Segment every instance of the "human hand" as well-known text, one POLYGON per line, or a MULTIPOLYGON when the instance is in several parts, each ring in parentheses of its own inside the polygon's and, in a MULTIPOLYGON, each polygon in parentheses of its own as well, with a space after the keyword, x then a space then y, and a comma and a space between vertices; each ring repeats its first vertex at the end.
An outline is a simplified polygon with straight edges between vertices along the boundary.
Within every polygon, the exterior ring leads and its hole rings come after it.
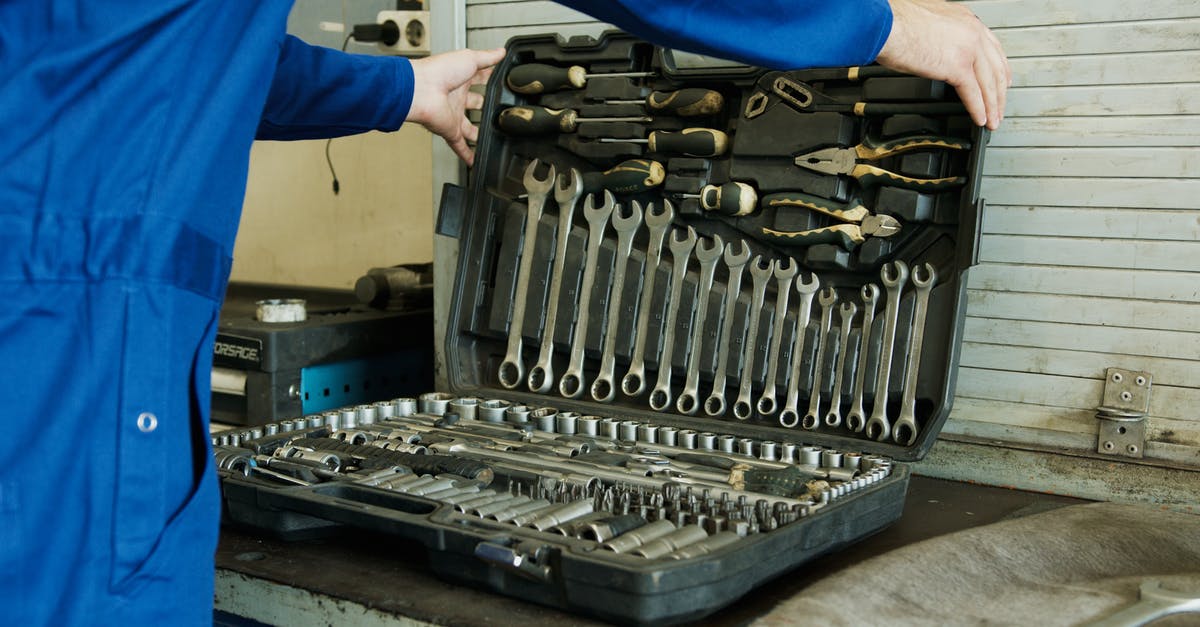
POLYGON ((943 0, 889 0, 893 13, 892 30, 877 58, 878 63, 896 70, 944 81, 955 88, 975 123, 996 130, 1002 118, 1006 100, 1006 92, 1012 81, 1010 68, 1001 44, 992 32, 965 6, 943 0))
POLYGON ((479 129, 466 118, 467 109, 480 109, 484 96, 470 90, 471 86, 486 83, 494 66, 503 59, 506 50, 499 48, 494 50, 480 51, 465 49, 414 60, 412 64, 414 76, 414 94, 407 121, 415 122, 443 138, 453 151, 469 165, 473 165, 474 153, 467 143, 477 140, 479 129))

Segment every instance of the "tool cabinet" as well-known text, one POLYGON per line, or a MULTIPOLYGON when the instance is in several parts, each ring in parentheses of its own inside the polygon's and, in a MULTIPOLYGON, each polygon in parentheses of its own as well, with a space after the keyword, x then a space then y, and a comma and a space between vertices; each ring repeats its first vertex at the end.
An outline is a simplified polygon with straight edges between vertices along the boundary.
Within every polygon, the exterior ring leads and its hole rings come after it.
POLYGON ((950 411, 965 308, 965 272, 976 261, 981 207, 977 186, 987 134, 975 129, 946 85, 871 67, 786 72, 698 66, 621 32, 562 43, 552 35, 515 38, 487 89, 476 162, 468 188, 446 190, 439 230, 459 239, 460 255, 443 351, 449 387, 441 392, 280 421, 236 434, 216 449, 228 520, 299 537, 361 526, 416 540, 428 548, 439 573, 539 603, 622 622, 659 623, 699 619, 771 578, 870 535, 900 517, 912 461, 925 455, 950 411))

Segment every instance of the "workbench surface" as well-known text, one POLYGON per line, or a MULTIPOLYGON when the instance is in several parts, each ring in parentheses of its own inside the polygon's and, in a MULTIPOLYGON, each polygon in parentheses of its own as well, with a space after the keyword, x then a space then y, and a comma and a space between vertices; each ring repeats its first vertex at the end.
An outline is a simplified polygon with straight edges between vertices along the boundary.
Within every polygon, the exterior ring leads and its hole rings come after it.
MULTIPOLYGON (((223 528, 217 555, 216 624, 251 624, 255 621, 293 626, 340 624, 406 624, 475 625, 520 624, 524 627, 601 624, 589 619, 469 587, 447 583, 433 576, 422 546, 359 530, 331 539, 285 542, 254 530, 223 528), (250 618, 250 623, 234 617, 250 618)), ((822 557, 759 587, 747 597, 702 621, 707 625, 741 625, 750 622, 819 579, 874 556, 934 536, 1085 501, 1077 499, 914 476, 911 482, 902 519, 887 529, 836 554, 822 557)))

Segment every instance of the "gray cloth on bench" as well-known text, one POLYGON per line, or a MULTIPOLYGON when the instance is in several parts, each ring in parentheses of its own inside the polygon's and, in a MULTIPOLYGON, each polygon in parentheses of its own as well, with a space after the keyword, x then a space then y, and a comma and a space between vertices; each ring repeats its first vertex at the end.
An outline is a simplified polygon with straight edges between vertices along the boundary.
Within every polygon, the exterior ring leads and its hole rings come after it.
MULTIPOLYGON (((1098 619, 1137 601, 1139 583, 1149 578, 1160 580, 1166 588, 1200 592, 1200 516, 1163 510, 1155 506, 1102 503, 1071 506, 944 535, 889 552, 819 581, 757 621, 758 626, 789 625, 1079 625, 1098 619)), ((1200 614, 1191 614, 1161 620, 1157 625, 1200 625, 1200 614)))

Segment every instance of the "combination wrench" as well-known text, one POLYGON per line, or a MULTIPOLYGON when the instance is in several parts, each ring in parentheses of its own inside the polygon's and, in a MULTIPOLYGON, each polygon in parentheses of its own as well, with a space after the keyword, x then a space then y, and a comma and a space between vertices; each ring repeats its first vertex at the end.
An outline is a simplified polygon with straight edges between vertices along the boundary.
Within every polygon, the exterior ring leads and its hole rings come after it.
POLYGON ((887 291, 887 301, 884 313, 885 321, 872 412, 866 426, 866 437, 885 442, 890 435, 891 427, 887 414, 888 389, 899 309, 899 303, 903 288, 908 279, 909 269, 905 262, 899 260, 884 265, 881 270, 881 280, 887 291))
POLYGON ((584 215, 588 223, 589 231, 581 290, 576 308, 577 312, 570 356, 567 370, 559 382, 559 391, 562 396, 569 398, 577 398, 584 393, 584 375, 583 366, 589 319, 592 288, 595 282, 600 247, 610 218, 617 204, 614 195, 605 189, 603 205, 595 207, 595 194, 589 194, 584 203, 584 215))
POLYGON ((860 432, 865 428, 866 418, 863 402, 868 352, 877 303, 880 295, 880 288, 874 284, 865 284, 861 290, 861 298, 863 303, 864 315, 861 331, 860 348, 855 367, 855 381, 852 396, 852 407, 846 419, 847 428, 855 432, 860 432))
POLYGON ((622 207, 618 206, 612 215, 612 224, 618 236, 614 274, 608 307, 607 322, 601 358, 600 372, 591 387, 591 397, 598 402, 609 402, 615 397, 616 389, 614 382, 615 364, 615 350, 620 312, 627 267, 632 248, 633 238, 642 222, 642 208, 636 200, 628 204, 629 216, 622 216, 622 207))
POLYGON ((646 381, 644 360, 654 288, 661 259, 662 245, 664 237, 674 217, 673 207, 669 201, 664 201, 662 213, 656 213, 654 204, 648 204, 645 214, 645 220, 649 233, 642 287, 638 303, 639 311, 636 330, 635 343, 628 372, 622 379, 622 391, 629 396, 638 396, 644 391, 646 381))
POLYGON ((554 189, 554 195, 559 208, 558 224, 556 234, 556 247, 552 270, 545 318, 538 361, 529 373, 527 384, 530 390, 537 393, 546 393, 553 385, 553 344, 558 312, 558 305, 563 279, 569 236, 572 229, 573 215, 576 203, 583 193, 583 182, 578 170, 572 168, 569 172, 559 179, 554 189))
POLYGON ((811 430, 818 428, 821 422, 819 414, 821 399, 821 389, 823 381, 823 370, 829 343, 828 338, 831 329, 833 308, 838 299, 837 291, 830 285, 821 291, 818 298, 822 311, 818 332, 817 342, 818 348, 814 365, 814 374, 808 410, 801 423, 802 429, 811 430))
POLYGON ((733 407, 734 416, 739 420, 747 420, 751 415, 753 408, 751 401, 755 352, 761 311, 764 305, 766 286, 776 266, 775 260, 766 261, 760 254, 751 262, 750 269, 753 285, 752 299, 750 309, 750 319, 743 354, 742 374, 738 397, 733 407))
POLYGON ((656 386, 651 392, 649 404, 656 411, 661 411, 669 407, 672 399, 670 385, 672 370, 672 360, 674 348, 675 330, 689 258, 698 238, 692 227, 686 227, 685 235, 682 239, 678 238, 680 231, 673 232, 669 238, 669 247, 672 254, 672 279, 664 326, 664 337, 658 362, 658 378, 656 386))
POLYGON ((515 389, 523 379, 525 374, 521 355, 523 343, 522 331, 528 297, 528 289, 538 228, 544 209, 546 199, 553 188, 555 177, 554 165, 550 164, 547 179, 537 179, 535 173, 540 161, 534 159, 525 169, 523 183, 528 194, 526 218, 514 300, 506 354, 498 372, 499 381, 506 389, 515 389))
POLYGON ((796 290, 800 295, 801 303, 797 313, 797 326, 792 348, 793 362, 791 374, 789 378, 784 408, 781 412, 779 418, 781 426, 788 428, 794 428, 799 424, 798 403, 800 372, 803 360, 805 337, 810 322, 813 298, 820 286, 819 279, 814 272, 811 281, 798 280, 795 284, 796 290))
POLYGON ((776 390, 777 386, 778 362, 780 358, 783 331, 793 279, 798 274, 798 267, 793 258, 778 261, 773 274, 777 284, 777 293, 772 333, 768 355, 766 379, 763 391, 757 403, 758 412, 764 417, 773 415, 777 409, 776 390))
POLYGON ((744 268, 750 258, 750 249, 744 240, 739 240, 740 252, 735 253, 732 242, 728 244, 723 256, 725 263, 729 270, 724 301, 723 314, 720 330, 715 342, 717 349, 717 363, 712 392, 705 402, 705 413, 712 417, 722 416, 726 410, 725 394, 727 385, 727 371, 735 309, 739 297, 744 268))
POLYGON ((698 391, 701 350, 708 310, 709 298, 718 261, 721 259, 725 246, 719 235, 713 235, 711 240, 703 239, 695 245, 695 254, 701 268, 696 303, 696 315, 691 332, 691 347, 688 359, 685 386, 676 403, 677 410, 683 414, 694 415, 699 407, 698 391))
POLYGON ((919 266, 914 266, 911 270, 911 279, 916 295, 916 303, 912 326, 912 334, 903 384, 902 408, 893 429, 893 440, 904 446, 910 446, 917 440, 917 427, 915 419, 915 412, 917 373, 920 365, 929 296, 937 278, 936 269, 929 262, 919 266), (925 273, 919 272, 923 268, 925 273))
POLYGON ((839 352, 836 363, 835 375, 830 402, 830 407, 825 417, 825 426, 833 428, 839 427, 843 421, 840 411, 842 392, 845 381, 844 371, 849 350, 849 339, 852 322, 857 313, 857 306, 852 302, 847 301, 838 309, 841 321, 839 352))

